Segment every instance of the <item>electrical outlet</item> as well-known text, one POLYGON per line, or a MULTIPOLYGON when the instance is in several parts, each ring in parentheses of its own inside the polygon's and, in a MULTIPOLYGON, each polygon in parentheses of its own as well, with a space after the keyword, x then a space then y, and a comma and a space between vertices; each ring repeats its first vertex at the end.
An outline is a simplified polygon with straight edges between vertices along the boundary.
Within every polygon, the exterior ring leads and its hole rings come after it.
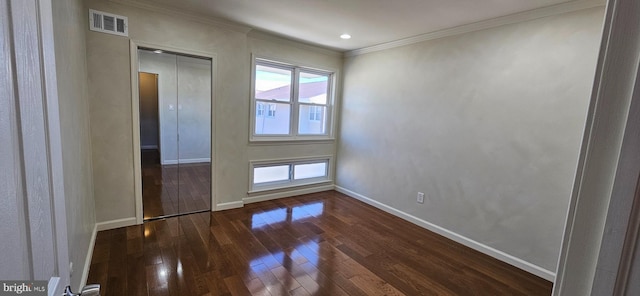
POLYGON ((424 193, 420 192, 418 192, 417 197, 417 201, 418 203, 423 204, 424 202, 424 197, 425 197, 424 193))

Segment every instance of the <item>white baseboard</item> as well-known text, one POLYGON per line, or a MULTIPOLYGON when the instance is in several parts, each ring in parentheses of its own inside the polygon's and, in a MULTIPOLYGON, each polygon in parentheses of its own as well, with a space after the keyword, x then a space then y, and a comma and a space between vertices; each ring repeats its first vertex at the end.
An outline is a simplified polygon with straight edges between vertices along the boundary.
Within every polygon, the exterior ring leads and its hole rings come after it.
POLYGON ((158 145, 141 145, 141 149, 143 150, 154 149, 158 149, 158 145))
POLYGON ((339 186, 335 186, 335 190, 368 204, 393 215, 408 221, 473 249, 528 272, 554 283, 556 274, 550 271, 531 263, 466 237, 441 227, 399 210, 355 192, 339 186))
POLYGON ((165 160, 160 164, 164 165, 181 164, 201 163, 204 163, 211 162, 211 158, 196 158, 192 159, 188 159, 172 160, 165 160))
POLYGON ((97 235, 98 229, 97 224, 95 224, 93 230, 92 235, 88 249, 87 255, 85 261, 81 278, 80 286, 78 287, 74 287, 74 291, 79 291, 83 288, 87 281, 91 264, 93 252, 95 247, 95 243, 97 235))
POLYGON ((137 223, 136 217, 129 217, 131 218, 126 218, 108 221, 100 222, 96 224, 97 231, 108 230, 123 227, 130 226, 138 224, 137 223))
POLYGON ((336 187, 331 184, 322 186, 307 188, 295 190, 281 192, 265 194, 244 198, 243 199, 244 203, 246 204, 264 201, 282 198, 300 195, 320 192, 332 190, 336 187))
POLYGON ((244 207, 244 202, 242 201, 236 201, 234 202, 230 202, 217 204, 215 208, 216 211, 220 211, 225 210, 240 208, 244 207))

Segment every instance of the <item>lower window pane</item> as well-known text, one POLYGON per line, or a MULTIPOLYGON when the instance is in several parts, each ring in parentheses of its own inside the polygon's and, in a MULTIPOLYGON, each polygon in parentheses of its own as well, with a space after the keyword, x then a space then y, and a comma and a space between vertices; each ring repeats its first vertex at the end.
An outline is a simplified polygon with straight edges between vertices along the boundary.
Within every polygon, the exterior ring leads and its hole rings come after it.
POLYGON ((291 109, 289 104, 276 103, 256 102, 255 133, 263 135, 288 135, 290 130, 290 111, 291 109))
POLYGON ((299 134, 325 134, 326 128, 326 106, 306 105, 300 105, 299 112, 299 124, 298 128, 299 134))
POLYGON ((253 183, 256 184, 272 182, 289 180, 289 165, 279 165, 281 166, 258 167, 254 168, 253 183))
POLYGON ((326 176, 327 172, 327 165, 326 161, 321 163, 305 164, 294 165, 294 179, 297 180, 311 178, 322 177, 326 176))

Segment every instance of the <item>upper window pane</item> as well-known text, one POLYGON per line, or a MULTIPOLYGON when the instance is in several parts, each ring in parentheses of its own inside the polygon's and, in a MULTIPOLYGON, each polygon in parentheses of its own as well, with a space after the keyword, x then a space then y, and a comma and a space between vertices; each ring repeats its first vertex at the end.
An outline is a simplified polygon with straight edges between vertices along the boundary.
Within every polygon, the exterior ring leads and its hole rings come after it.
POLYGON ((285 101, 289 102, 291 99, 291 92, 292 70, 273 67, 262 65, 256 65, 255 80, 255 99, 285 101))
POLYGON ((327 98, 329 75, 322 75, 304 72, 300 72, 299 81, 299 97, 298 102, 304 103, 327 104, 327 98))

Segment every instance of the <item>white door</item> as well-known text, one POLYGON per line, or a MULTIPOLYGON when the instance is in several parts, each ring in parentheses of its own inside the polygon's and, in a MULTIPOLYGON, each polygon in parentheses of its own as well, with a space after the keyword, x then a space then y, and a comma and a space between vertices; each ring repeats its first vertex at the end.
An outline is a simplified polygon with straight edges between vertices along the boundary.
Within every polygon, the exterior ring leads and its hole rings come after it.
POLYGON ((69 284, 68 253, 60 135, 53 41, 51 0, 0 0, 0 69, 0 218, 0 280, 48 281, 48 295, 61 295, 63 288, 69 284))

